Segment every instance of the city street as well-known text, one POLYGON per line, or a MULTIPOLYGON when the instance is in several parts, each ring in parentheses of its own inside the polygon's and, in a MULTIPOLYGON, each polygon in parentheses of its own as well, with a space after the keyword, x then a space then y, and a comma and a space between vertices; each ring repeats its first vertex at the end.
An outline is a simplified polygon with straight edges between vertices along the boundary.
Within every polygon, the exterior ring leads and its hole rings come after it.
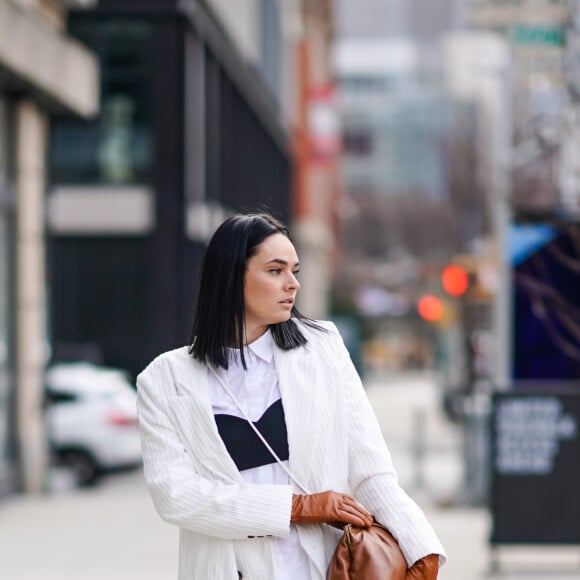
MULTIPOLYGON (((177 547, 177 530, 159 520, 149 500, 140 471, 108 477, 99 487, 88 491, 68 491, 64 474, 55 474, 53 481, 54 492, 50 496, 39 498, 7 498, 0 503, 0 578, 7 580, 171 580, 176 577, 177 547)), ((424 508, 446 547, 450 560, 438 577, 442 580, 475 580, 483 577, 510 580, 552 580, 556 578, 579 578, 578 550, 552 550, 548 554, 528 549, 505 555, 503 573, 489 576, 488 517, 486 510, 453 505, 461 493, 463 478, 460 433, 457 426, 447 423, 440 410, 434 379, 423 375, 409 375, 367 379, 368 394, 377 412, 403 484, 424 508), (537 563, 530 567, 531 556, 537 563)))
MULTIPOLYGON (((171 510, 190 509, 203 534, 182 531, 181 555, 191 554, 192 580, 269 580, 262 550, 278 530, 266 486, 243 488, 252 499, 240 507, 240 487, 214 484, 248 467, 252 481, 287 480, 264 448, 248 450, 246 411, 262 425, 265 437, 287 458, 282 416, 287 419, 293 488, 351 487, 386 526, 398 531, 396 508, 384 512, 362 491, 385 464, 358 444, 367 438, 368 406, 352 426, 361 397, 350 398, 335 375, 345 369, 335 337, 291 322, 305 314, 334 321, 357 368, 367 368, 363 381, 403 489, 423 509, 449 556, 438 580, 580 580, 580 0, 179 0, 0 0, 0 580, 177 580, 180 530, 158 516, 144 480, 135 379, 141 372, 146 459, 152 487, 169 477, 170 500, 157 502, 165 518, 186 525, 171 510), (215 423, 197 386, 214 366, 225 371, 209 380, 215 423), (198 489, 191 472, 178 473, 181 460, 215 481, 198 489), (189 336, 195 366, 182 360, 187 347, 157 358, 189 336), (271 358, 267 326, 278 349, 293 350, 284 360, 271 358), (235 346, 255 351, 249 358, 227 365, 235 346), (240 540, 224 559, 232 523, 240 540), (285 401, 278 402, 273 377, 279 382, 285 401), (243 397, 227 396, 227 382, 243 397), (196 489, 182 493, 180 478, 196 489), (166 380, 177 388, 161 394, 166 380), (225 443, 216 446, 216 425, 225 443)), ((416 525, 413 538, 397 534, 413 560, 422 534, 416 525)), ((308 556, 322 570, 328 550, 314 544, 308 556)), ((392 488, 382 485, 378 495, 394 506, 392 488)), ((375 423, 369 444, 381 439, 375 423)), ((288 564, 286 575, 305 576, 288 564)))

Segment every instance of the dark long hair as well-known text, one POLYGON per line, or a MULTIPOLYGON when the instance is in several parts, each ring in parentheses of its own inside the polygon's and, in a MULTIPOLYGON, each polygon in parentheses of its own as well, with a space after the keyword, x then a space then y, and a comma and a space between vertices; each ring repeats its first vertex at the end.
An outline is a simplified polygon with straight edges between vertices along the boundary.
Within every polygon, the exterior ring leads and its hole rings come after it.
MULTIPOLYGON (((189 352, 197 361, 217 367, 228 368, 228 347, 238 348, 242 364, 246 369, 246 364, 243 351, 244 339, 245 306, 244 301, 244 279, 248 260, 257 253, 259 245, 269 236, 280 233, 289 238, 289 232, 285 226, 269 214, 240 214, 229 218, 219 226, 209 242, 203 262, 195 317, 191 334, 189 352)), ((307 325, 320 330, 324 330, 312 320, 303 315, 293 306, 290 320, 270 325, 273 338, 277 346, 285 350, 289 350, 306 344, 307 340, 292 319, 302 319, 307 325)))

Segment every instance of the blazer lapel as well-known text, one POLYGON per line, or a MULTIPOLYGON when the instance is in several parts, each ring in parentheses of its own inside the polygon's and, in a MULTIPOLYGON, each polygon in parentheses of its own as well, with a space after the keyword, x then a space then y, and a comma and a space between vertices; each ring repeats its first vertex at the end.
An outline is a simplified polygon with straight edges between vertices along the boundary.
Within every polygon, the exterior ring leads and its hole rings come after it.
POLYGON ((319 369, 308 346, 285 351, 275 346, 274 356, 285 415, 288 434, 290 470, 300 483, 309 488, 312 473, 311 467, 314 450, 316 445, 318 424, 316 418, 318 406, 319 389, 316 387, 320 385, 319 369))
POLYGON ((169 408, 174 420, 175 424, 188 447, 188 451, 194 455, 205 469, 211 471, 215 477, 221 479, 226 478, 240 481, 241 477, 237 468, 219 434, 214 418, 209 394, 208 375, 208 368, 192 360, 191 364, 174 376, 177 394, 169 399, 169 408))

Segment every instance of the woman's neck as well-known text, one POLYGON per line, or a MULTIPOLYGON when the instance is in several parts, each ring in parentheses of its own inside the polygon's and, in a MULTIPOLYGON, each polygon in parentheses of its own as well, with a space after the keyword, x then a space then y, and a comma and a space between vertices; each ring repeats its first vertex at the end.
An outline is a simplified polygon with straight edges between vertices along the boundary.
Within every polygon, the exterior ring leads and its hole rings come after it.
POLYGON ((268 326, 261 326, 259 327, 251 328, 246 327, 244 337, 245 342, 244 347, 252 343, 258 339, 266 333, 268 329, 268 326))

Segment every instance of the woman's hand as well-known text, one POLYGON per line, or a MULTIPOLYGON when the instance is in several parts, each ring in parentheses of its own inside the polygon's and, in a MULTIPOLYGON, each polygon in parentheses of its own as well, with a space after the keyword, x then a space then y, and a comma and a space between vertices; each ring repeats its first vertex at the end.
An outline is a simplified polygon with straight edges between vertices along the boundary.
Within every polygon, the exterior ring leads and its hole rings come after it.
POLYGON ((435 580, 437 579, 439 564, 439 556, 436 554, 431 554, 414 563, 412 567, 408 569, 405 580, 435 580))
POLYGON ((371 526, 373 521, 372 516, 349 495, 331 491, 326 491, 321 493, 306 495, 293 495, 291 519, 291 523, 298 524, 313 524, 326 523, 340 528, 347 524, 352 524, 356 526, 366 528, 371 526))

